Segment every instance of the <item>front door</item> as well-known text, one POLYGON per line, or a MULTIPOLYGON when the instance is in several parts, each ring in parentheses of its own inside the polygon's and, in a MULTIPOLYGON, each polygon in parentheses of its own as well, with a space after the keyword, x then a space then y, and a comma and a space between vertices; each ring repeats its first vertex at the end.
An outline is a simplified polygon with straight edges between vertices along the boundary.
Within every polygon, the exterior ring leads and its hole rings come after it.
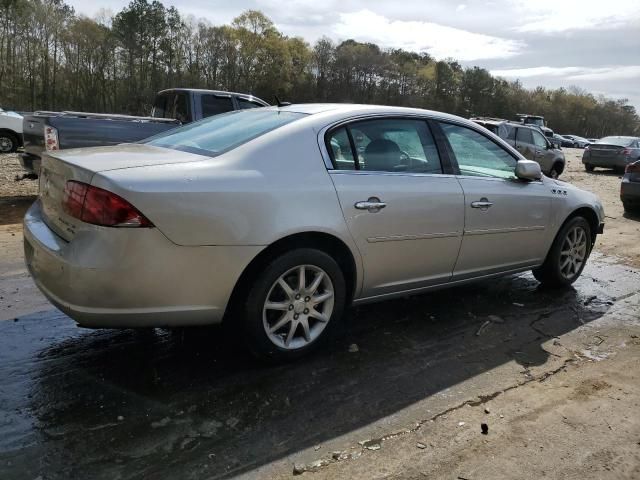
POLYGON ((335 168, 330 174, 335 186, 347 225, 359 248, 363 262, 363 298, 419 288, 450 280, 461 243, 464 217, 463 193, 458 181, 451 173, 445 174, 428 124, 422 119, 387 118, 357 121, 334 130, 328 134, 327 143, 335 168))
POLYGON ((541 181, 528 182, 517 179, 514 174, 517 159, 504 148, 480 132, 463 126, 441 123, 441 127, 459 166, 460 172, 458 179, 464 191, 465 203, 465 218, 464 235, 459 256, 454 272, 454 279, 461 279, 480 275, 512 270, 541 263, 547 253, 545 248, 550 215, 551 199, 548 190, 541 181))

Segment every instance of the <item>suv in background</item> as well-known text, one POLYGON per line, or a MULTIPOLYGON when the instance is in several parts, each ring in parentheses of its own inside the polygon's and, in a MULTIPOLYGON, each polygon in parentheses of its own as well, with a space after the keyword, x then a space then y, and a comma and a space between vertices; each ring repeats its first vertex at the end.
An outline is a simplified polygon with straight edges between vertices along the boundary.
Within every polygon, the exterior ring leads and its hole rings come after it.
POLYGON ((564 154, 551 143, 541 132, 538 126, 510 122, 501 119, 478 117, 471 120, 493 132, 518 150, 525 158, 535 161, 540 164, 541 170, 548 176, 552 178, 558 178, 563 171, 565 166, 565 161, 564 154))

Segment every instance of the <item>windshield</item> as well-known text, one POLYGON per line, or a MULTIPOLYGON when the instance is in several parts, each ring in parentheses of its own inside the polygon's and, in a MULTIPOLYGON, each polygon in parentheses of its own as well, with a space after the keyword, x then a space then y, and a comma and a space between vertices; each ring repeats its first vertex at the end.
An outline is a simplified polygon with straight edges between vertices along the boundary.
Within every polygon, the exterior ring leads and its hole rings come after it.
POLYGON ((528 117, 530 118, 526 118, 525 123, 528 124, 536 125, 542 127, 544 127, 544 120, 539 118, 534 118, 528 117))
POLYGON ((268 132, 306 116, 302 113, 276 110, 255 109, 251 110, 236 111, 210 117, 194 123, 168 131, 150 138, 143 142, 151 145, 194 153, 202 155, 215 156, 233 149, 268 132))
POLYGON ((610 137, 606 137, 599 140, 595 143, 602 144, 607 144, 620 146, 624 147, 628 146, 633 142, 634 138, 632 137, 620 137, 612 136, 610 137))

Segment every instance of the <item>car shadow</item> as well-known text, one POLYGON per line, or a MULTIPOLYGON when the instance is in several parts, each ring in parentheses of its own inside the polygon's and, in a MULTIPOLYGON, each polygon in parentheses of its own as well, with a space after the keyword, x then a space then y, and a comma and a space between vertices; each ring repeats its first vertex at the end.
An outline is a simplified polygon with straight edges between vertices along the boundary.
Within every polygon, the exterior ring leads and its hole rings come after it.
POLYGON ((635 211, 624 211, 623 216, 626 219, 634 221, 640 221, 640 208, 639 208, 635 211))
POLYGON ((0 226, 12 224, 21 223, 27 210, 36 199, 38 197, 34 195, 26 195, 24 196, 0 197, 0 226))
POLYGON ((529 273, 413 297, 351 309, 339 337, 311 356, 288 364, 267 365, 254 360, 219 328, 172 330, 88 330, 76 328, 71 320, 56 310, 0 324, 0 390, 7 393, 3 408, 10 413, 4 427, 0 426, 0 472, 3 458, 21 467, 4 473, 2 479, 36 477, 46 469, 46 478, 228 478, 337 437, 395 413, 419 401, 508 362, 515 361, 525 369, 546 363, 550 355, 540 345, 604 314, 613 303, 597 277, 581 279, 575 289, 549 290, 540 288, 529 273), (358 345, 357 353, 348 351, 352 344, 358 345))

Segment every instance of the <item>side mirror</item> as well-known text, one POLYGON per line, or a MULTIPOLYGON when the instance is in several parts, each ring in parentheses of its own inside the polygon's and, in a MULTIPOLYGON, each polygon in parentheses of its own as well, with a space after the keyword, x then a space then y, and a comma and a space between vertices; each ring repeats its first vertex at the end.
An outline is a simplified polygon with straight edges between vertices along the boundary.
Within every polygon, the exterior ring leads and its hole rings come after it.
POLYGON ((520 179, 529 181, 538 180, 542 178, 542 174, 540 166, 537 162, 528 160, 519 160, 516 165, 515 172, 516 177, 520 179))

